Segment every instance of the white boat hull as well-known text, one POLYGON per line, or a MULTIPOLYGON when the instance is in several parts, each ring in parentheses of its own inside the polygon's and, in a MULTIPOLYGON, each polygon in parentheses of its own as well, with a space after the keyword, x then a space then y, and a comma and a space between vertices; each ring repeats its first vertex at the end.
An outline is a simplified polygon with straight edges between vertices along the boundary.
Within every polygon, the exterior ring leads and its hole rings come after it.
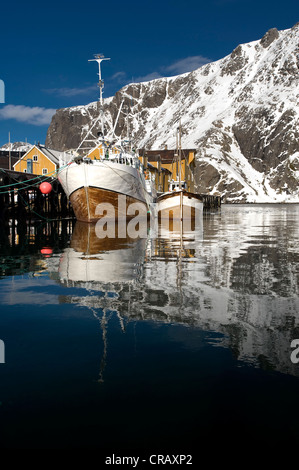
POLYGON ((108 204, 115 209, 110 213, 117 217, 127 217, 129 206, 134 203, 140 203, 147 209, 152 201, 152 198, 147 191, 144 176, 138 169, 132 166, 116 163, 109 161, 99 161, 94 160, 87 162, 73 162, 59 172, 58 178, 67 196, 70 200, 76 217, 79 221, 95 222, 103 216, 103 207, 99 204, 108 204))
POLYGON ((184 221, 190 220, 194 220, 198 216, 202 214, 203 210, 203 203, 198 195, 182 190, 162 194, 158 199, 157 204, 157 209, 159 218, 164 219, 179 219, 183 218, 184 221))

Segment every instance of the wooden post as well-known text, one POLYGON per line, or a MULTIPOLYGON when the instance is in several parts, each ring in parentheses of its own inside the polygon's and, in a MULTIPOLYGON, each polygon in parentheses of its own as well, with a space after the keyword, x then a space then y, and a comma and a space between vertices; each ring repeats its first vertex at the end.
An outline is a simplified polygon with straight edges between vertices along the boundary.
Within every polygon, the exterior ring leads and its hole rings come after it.
POLYGON ((9 133, 9 170, 13 169, 11 167, 11 152, 10 137, 10 131, 9 133))
POLYGON ((142 158, 142 162, 144 167, 144 170, 147 170, 148 164, 148 157, 146 153, 144 153, 142 158))
POLYGON ((189 170, 188 157, 186 158, 185 156, 185 178, 187 191, 191 191, 189 178, 190 174, 189 176, 190 171, 189 170))
POLYGON ((161 185, 161 157, 162 156, 158 155, 158 191, 162 192, 161 185))

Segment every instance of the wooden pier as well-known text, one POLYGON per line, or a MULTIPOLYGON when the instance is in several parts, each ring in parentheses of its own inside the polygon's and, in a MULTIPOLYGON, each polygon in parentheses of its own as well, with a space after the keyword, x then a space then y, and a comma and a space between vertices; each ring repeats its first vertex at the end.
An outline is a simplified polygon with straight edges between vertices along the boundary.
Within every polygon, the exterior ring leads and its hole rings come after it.
POLYGON ((74 217, 72 208, 57 178, 51 178, 44 176, 39 176, 32 174, 6 170, 0 170, 0 220, 7 220, 12 218, 17 219, 34 219, 38 218, 47 219, 52 219, 74 217), (47 180, 52 186, 52 191, 48 194, 42 194, 39 188, 40 184, 47 180))
POLYGON ((203 208, 205 211, 212 210, 220 208, 221 204, 221 196, 211 195, 204 194, 200 194, 200 196, 203 202, 203 208))
MULTIPOLYGON (((51 220, 62 218, 75 218, 72 207, 57 178, 49 178, 49 176, 38 176, 33 174, 0 169, 0 220, 19 219, 34 219, 38 218, 42 219, 51 220), (48 194, 42 194, 39 188, 40 184, 47 180, 52 186, 52 191, 48 194)), ((204 194, 199 194, 204 204, 204 211, 215 210, 221 206, 221 196, 217 196, 204 194)))

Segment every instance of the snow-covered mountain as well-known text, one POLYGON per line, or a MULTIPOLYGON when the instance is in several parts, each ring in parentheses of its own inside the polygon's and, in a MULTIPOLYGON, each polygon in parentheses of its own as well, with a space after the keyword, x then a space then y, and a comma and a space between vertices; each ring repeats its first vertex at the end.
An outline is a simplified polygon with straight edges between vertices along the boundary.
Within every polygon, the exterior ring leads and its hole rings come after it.
MULTIPOLYGON (((180 119, 182 126, 182 147, 197 149, 196 189, 201 193, 222 194, 225 201, 244 202, 299 202, 299 87, 299 22, 289 30, 279 31, 275 28, 268 31, 261 40, 240 45, 227 57, 204 66, 195 71, 174 77, 157 79, 147 82, 131 84, 124 87, 111 98, 105 99, 105 116, 111 130, 116 121, 121 102, 128 107, 130 131, 138 148, 154 149, 175 148, 176 130, 180 119)), ((87 105, 57 110, 48 129, 46 146, 59 150, 76 149, 98 115, 100 105, 96 102, 87 105)), ((126 114, 121 112, 115 131, 116 135, 126 134, 126 114)))
POLYGON ((26 142, 15 142, 13 143, 7 143, 0 147, 0 151, 3 150, 7 151, 10 150, 16 152, 27 152, 32 146, 33 145, 26 142))

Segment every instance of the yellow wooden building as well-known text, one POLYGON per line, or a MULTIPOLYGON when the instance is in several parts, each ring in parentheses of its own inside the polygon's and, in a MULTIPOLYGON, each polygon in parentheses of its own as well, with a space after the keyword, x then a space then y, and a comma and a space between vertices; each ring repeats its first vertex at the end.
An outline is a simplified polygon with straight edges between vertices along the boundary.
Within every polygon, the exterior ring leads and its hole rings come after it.
MULTIPOLYGON (((157 191, 162 192, 168 191, 168 187, 170 180, 179 180, 179 160, 175 150, 163 149, 165 150, 154 150, 141 152, 144 156, 139 158, 143 161, 145 166, 150 166, 155 168, 156 172, 156 187, 157 191)), ((181 181, 185 181, 188 190, 192 192, 194 191, 194 181, 195 159, 196 149, 183 149, 181 153, 181 181)))
MULTIPOLYGON (((147 172, 150 174, 150 178, 154 180, 157 191, 161 187, 161 191, 168 191, 168 182, 171 177, 171 171, 167 168, 160 166, 156 164, 151 164, 147 159, 142 156, 139 156, 139 159, 143 164, 147 172)), ((102 144, 100 144, 95 148, 88 153, 87 157, 93 160, 96 159, 100 159, 105 157, 105 150, 102 144)), ((120 154, 120 149, 117 147, 112 147, 112 152, 116 155, 120 154)))
MULTIPOLYGON (((104 146, 100 143, 99 145, 92 149, 90 151, 87 155, 87 157, 93 160, 96 159, 101 159, 105 158, 105 150, 104 146)), ((110 149, 110 153, 112 150, 112 154, 118 155, 120 153, 120 149, 116 147, 112 147, 112 149, 110 149)))
MULTIPOLYGON (((179 165, 177 156, 175 150, 164 149, 164 150, 139 151, 139 158, 152 179, 155 181, 156 190, 159 192, 166 192, 169 188, 169 183, 172 179, 176 180, 178 177, 179 165)), ((189 191, 194 191, 194 177, 195 159, 196 149, 183 149, 181 153, 181 181, 185 180, 189 191)), ((99 144, 96 148, 92 149, 87 156, 92 159, 100 159, 105 157, 105 150, 102 144, 99 144)), ((119 147, 114 147, 112 150, 116 155, 120 153, 119 147)))
POLYGON ((147 161, 145 160, 144 162, 144 158, 140 158, 145 167, 145 174, 147 179, 147 174, 149 174, 151 179, 155 182, 155 186, 156 190, 160 192, 164 192, 168 191, 168 186, 172 175, 170 170, 161 166, 161 167, 153 165, 147 161))
POLYGON ((49 149, 41 145, 33 145, 31 149, 24 154, 13 166, 13 168, 15 171, 33 174, 38 175, 47 175, 55 177, 57 172, 58 168, 66 163, 72 158, 72 154, 65 152, 60 152, 55 150, 49 149))

